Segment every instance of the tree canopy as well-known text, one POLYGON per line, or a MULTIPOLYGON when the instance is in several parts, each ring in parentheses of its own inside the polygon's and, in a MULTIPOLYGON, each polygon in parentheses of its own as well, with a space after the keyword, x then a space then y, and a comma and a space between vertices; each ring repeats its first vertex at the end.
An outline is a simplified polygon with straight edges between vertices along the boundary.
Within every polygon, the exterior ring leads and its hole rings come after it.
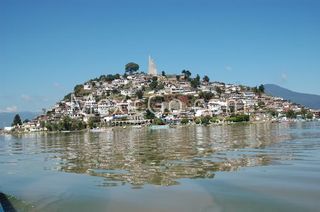
POLYGON ((261 84, 258 88, 259 92, 264 93, 265 89, 263 84, 261 84))
POLYGON ((203 81, 208 83, 209 81, 210 83, 210 78, 206 75, 203 77, 203 81))
POLYGON ((13 120, 12 125, 13 126, 22 125, 22 122, 19 114, 16 114, 13 120))
POLYGON ((136 95, 138 99, 142 99, 143 97, 144 92, 142 90, 138 90, 136 93, 136 95))
POLYGON ((188 70, 182 70, 182 74, 184 75, 185 79, 186 80, 190 80, 191 75, 192 75, 190 71, 188 70))
POLYGON ((125 65, 125 72, 131 74, 132 74, 138 71, 139 69, 139 65, 133 62, 131 62, 125 65))
POLYGON ((191 82, 191 86, 194 88, 196 88, 200 86, 200 76, 197 74, 196 78, 192 79, 191 82))

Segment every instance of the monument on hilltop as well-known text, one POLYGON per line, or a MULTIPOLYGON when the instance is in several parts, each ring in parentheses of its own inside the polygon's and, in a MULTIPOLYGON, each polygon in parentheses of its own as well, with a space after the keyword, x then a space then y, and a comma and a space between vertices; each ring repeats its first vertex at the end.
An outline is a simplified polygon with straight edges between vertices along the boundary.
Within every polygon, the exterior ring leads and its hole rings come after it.
POLYGON ((153 76, 157 76, 157 70, 156 65, 154 61, 151 57, 152 56, 149 56, 148 65, 148 74, 153 76))

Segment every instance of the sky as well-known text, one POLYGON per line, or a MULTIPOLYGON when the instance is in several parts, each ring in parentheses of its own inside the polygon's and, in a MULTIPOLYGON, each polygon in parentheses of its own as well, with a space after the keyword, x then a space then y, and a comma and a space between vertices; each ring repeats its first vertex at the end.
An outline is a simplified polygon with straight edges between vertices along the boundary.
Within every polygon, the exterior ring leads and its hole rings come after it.
POLYGON ((273 83, 298 92, 320 94, 320 1, 315 0, 163 0, 31 0, 0 0, 0 112, 39 111, 43 108, 49 108, 71 91, 75 85, 104 74, 124 73, 124 65, 129 62, 138 62, 141 71, 146 71, 148 55, 153 56, 159 70, 168 73, 180 73, 184 69, 190 70, 193 75, 208 75, 212 81, 219 81, 254 86, 266 83, 273 83))

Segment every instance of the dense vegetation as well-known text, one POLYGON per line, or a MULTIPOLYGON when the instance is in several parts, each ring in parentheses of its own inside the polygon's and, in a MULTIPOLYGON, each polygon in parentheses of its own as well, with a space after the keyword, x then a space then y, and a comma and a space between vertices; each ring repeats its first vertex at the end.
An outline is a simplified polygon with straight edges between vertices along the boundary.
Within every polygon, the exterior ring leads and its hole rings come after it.
POLYGON ((246 122, 250 121, 250 116, 245 114, 240 114, 236 115, 231 115, 230 117, 226 118, 226 121, 235 122, 246 122))
POLYGON ((76 119, 71 119, 70 117, 66 116, 58 122, 46 122, 45 125, 48 131, 68 131, 81 130, 86 129, 87 125, 84 121, 76 119))

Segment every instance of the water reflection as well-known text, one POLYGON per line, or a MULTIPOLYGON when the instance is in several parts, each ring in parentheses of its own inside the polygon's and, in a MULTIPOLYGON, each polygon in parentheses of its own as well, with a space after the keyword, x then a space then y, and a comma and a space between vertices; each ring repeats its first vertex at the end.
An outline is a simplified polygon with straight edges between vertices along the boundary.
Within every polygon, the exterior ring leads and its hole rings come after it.
POLYGON ((144 129, 112 129, 102 133, 78 133, 56 134, 34 134, 21 137, 4 137, 4 142, 0 143, 0 152, 12 154, 43 154, 44 160, 51 162, 44 165, 44 169, 75 173, 85 173, 89 175, 103 177, 105 181, 99 186, 112 186, 123 185, 127 183, 138 187, 146 184, 150 184, 166 186, 179 184, 179 179, 186 178, 214 178, 215 172, 220 171, 235 171, 242 167, 255 166, 264 166, 276 163, 278 159, 291 159, 293 153, 281 148, 266 148, 283 141, 292 140, 300 134, 288 134, 288 125, 278 124, 247 124, 243 125, 206 127, 197 126, 155 131, 144 129))

